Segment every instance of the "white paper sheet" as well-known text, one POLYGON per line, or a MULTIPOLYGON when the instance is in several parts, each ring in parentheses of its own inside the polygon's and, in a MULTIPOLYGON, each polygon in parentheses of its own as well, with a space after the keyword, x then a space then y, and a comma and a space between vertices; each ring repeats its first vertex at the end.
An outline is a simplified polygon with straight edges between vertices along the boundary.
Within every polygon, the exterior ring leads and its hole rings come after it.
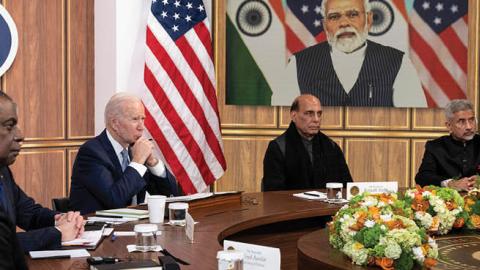
POLYGON ((30 251, 29 253, 32 259, 45 258, 61 256, 69 256, 72 258, 85 257, 89 257, 90 253, 85 249, 72 249, 68 250, 58 250, 38 251, 30 251))

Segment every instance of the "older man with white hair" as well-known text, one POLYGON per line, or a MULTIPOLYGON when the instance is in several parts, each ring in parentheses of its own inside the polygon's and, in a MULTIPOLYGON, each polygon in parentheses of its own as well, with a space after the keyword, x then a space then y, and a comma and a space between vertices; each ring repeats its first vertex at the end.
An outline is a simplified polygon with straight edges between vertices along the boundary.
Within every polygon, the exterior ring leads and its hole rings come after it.
POLYGON ((397 49, 379 44, 367 39, 369 30, 372 24, 373 18, 368 0, 323 0, 321 8, 323 19, 323 26, 327 36, 327 42, 323 42, 298 52, 292 57, 290 65, 295 65, 300 92, 312 94, 318 97, 324 106, 369 106, 392 107, 427 107, 426 99, 419 79, 410 59, 397 49))
POLYGON ((459 99, 460 100, 453 100, 447 104, 445 108, 446 126, 450 134, 427 142, 425 146, 425 151, 421 165, 415 179, 417 184, 422 186, 433 185, 448 187, 463 191, 472 189, 475 185, 477 177, 480 171, 480 136, 476 134, 477 128, 477 122, 471 101, 459 99))
POLYGON ((88 141, 80 147, 73 167, 70 197, 70 207, 84 214, 93 212, 97 210, 119 208, 143 202, 147 191, 151 194, 178 195, 176 181, 160 159, 156 157, 153 152, 154 146, 151 140, 143 136, 144 131, 145 109, 141 100, 136 96, 126 93, 117 93, 107 103, 105 111, 105 119, 106 129, 98 136, 88 141))

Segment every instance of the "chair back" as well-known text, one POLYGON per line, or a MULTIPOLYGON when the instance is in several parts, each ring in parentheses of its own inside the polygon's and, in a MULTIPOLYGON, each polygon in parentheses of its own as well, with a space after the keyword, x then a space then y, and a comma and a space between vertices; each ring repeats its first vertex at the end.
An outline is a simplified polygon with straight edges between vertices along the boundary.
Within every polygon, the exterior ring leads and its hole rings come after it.
POLYGON ((55 211, 62 212, 64 213, 69 211, 69 199, 68 197, 65 197, 61 198, 53 198, 52 201, 52 209, 55 211))

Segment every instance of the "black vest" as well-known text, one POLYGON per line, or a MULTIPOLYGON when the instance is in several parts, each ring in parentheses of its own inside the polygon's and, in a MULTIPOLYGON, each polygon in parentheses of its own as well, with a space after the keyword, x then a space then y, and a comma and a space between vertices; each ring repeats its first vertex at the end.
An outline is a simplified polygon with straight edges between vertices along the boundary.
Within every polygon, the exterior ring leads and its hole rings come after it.
POLYGON ((360 71, 358 78, 353 87, 347 95, 337 76, 333 66, 330 54, 330 47, 327 41, 303 50, 295 54, 297 66, 297 75, 299 87, 302 94, 305 93, 312 94, 318 97, 323 105, 328 106, 366 106, 393 107, 393 85, 396 77, 401 65, 404 53, 391 47, 381 45, 372 41, 368 41, 365 58, 360 71))

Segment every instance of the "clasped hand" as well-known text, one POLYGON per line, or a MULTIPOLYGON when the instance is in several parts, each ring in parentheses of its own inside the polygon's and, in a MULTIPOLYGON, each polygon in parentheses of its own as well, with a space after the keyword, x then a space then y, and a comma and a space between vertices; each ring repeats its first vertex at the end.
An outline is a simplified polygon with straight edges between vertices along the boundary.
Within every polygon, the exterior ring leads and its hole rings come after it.
POLYGON ((131 146, 132 160, 133 161, 140 164, 144 164, 150 167, 154 167, 159 161, 153 154, 154 145, 153 142, 147 139, 142 137, 143 138, 140 138, 131 146))
POLYGON ((57 229, 61 232, 62 236, 61 241, 69 241, 75 239, 81 235, 84 231, 84 221, 83 216, 80 215, 80 212, 69 211, 68 213, 58 214, 54 217, 55 221, 55 225, 57 229))
POLYGON ((475 185, 476 181, 476 175, 469 177, 465 177, 458 180, 453 180, 448 183, 448 187, 455 189, 459 191, 468 191, 472 189, 475 185))

